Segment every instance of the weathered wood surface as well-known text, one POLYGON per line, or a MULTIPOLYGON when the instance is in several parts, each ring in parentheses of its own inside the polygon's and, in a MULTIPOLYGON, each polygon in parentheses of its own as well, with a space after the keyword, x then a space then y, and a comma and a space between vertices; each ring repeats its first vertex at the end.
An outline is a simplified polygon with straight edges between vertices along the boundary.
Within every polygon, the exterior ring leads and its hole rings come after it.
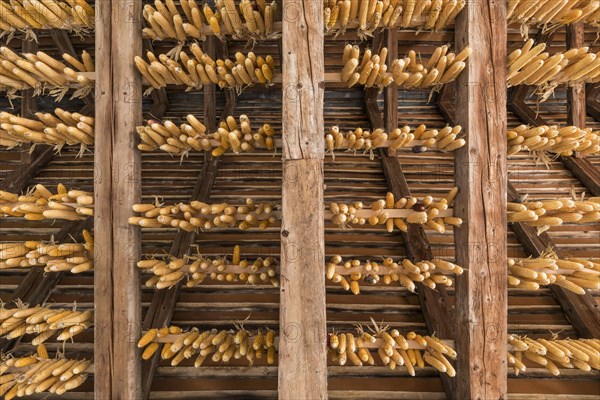
POLYGON ((466 135, 466 145, 455 152, 455 178, 459 191, 455 204, 455 215, 463 219, 463 225, 455 230, 456 262, 465 268, 465 273, 457 278, 455 301, 456 345, 458 354, 456 399, 507 399, 507 369, 506 352, 507 308, 506 233, 507 229, 506 206, 507 175, 506 156, 506 36, 506 2, 468 1, 456 21, 456 50, 460 51, 467 46, 472 47, 472 54, 456 84, 456 122, 462 126, 466 135))
POLYGON ((323 6, 322 1, 309 2, 296 0, 283 0, 283 33, 282 42, 283 64, 283 107, 282 116, 283 150, 282 197, 280 297, 280 330, 281 338, 279 351, 278 392, 280 399, 288 400, 302 398, 327 399, 326 302, 325 282, 323 278, 324 258, 324 190, 323 161, 324 157, 323 138, 324 127, 323 108, 324 89, 323 6))
MULTIPOLYGON (((578 83, 580 84, 570 85, 567 89, 567 120, 569 125, 574 125, 582 129, 586 127, 586 92, 585 83, 578 83)), ((566 33, 567 49, 584 47, 584 22, 577 22, 566 26, 566 33)))
POLYGON ((140 233, 138 228, 128 224, 132 204, 139 202, 141 197, 141 171, 140 154, 136 147, 135 127, 141 123, 142 89, 140 76, 131 60, 141 53, 141 18, 133 17, 142 13, 142 3, 131 0, 115 0, 111 2, 101 1, 96 3, 96 40, 95 44, 96 80, 96 111, 95 130, 104 134, 95 136, 94 196, 95 200, 94 232, 96 242, 101 244, 95 252, 94 263, 95 330, 102 333, 96 335, 94 348, 96 372, 95 395, 96 399, 119 398, 140 399, 141 358, 136 344, 140 334, 141 306, 139 274, 136 265, 140 252, 140 233))

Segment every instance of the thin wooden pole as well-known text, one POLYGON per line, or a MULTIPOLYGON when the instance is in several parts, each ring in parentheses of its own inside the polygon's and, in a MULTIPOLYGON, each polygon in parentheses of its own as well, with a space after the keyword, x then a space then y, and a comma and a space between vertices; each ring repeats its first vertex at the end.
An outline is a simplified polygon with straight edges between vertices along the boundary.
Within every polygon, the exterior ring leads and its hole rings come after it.
POLYGON ((132 204, 139 202, 141 197, 141 168, 140 155, 135 142, 135 127, 142 123, 142 82, 133 62, 134 56, 141 54, 142 45, 141 30, 142 2, 131 0, 96 1, 96 113, 96 131, 103 134, 95 136, 95 180, 94 185, 95 207, 95 238, 99 244, 94 257, 95 271, 94 293, 95 305, 95 399, 140 399, 141 359, 136 344, 140 334, 141 306, 140 278, 136 266, 140 253, 140 230, 128 224, 132 204))
POLYGON ((458 77, 456 103, 457 121, 465 129, 467 145, 455 152, 455 176, 459 191, 455 204, 455 215, 463 219, 463 226, 455 230, 456 255, 457 263, 465 268, 465 274, 458 277, 455 300, 456 345, 458 354, 457 371, 457 399, 505 399, 507 395, 507 366, 506 355, 507 323, 507 302, 506 241, 507 229, 506 206, 507 177, 506 156, 506 37, 506 1, 473 0, 468 2, 456 21, 456 40, 457 52, 469 45, 473 51, 462 74, 458 77))
MULTIPOLYGON (((567 88, 567 104, 568 108, 567 117, 569 125, 574 125, 582 129, 586 127, 586 94, 585 83, 581 83, 572 85, 567 88)), ((566 30, 567 45, 567 49, 584 47, 584 22, 577 22, 567 26, 566 30)))
POLYGON ((323 277, 324 257, 324 191, 323 163, 324 157, 323 138, 324 58, 323 1, 283 0, 283 36, 282 40, 283 58, 283 113, 282 117, 283 151, 281 254, 280 325, 281 340, 279 351, 278 390, 280 399, 327 399, 326 299, 325 282, 323 277))

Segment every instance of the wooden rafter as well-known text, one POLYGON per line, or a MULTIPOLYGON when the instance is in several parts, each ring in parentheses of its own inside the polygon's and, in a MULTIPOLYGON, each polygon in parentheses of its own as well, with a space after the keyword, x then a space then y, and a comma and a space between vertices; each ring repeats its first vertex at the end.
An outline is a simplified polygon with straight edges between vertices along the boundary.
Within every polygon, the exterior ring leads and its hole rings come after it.
POLYGON ((506 64, 507 52, 506 1, 490 2, 486 0, 468 1, 455 22, 456 47, 458 52, 469 45, 473 49, 467 65, 456 81, 456 120, 464 128, 466 145, 455 151, 455 181, 459 190, 454 207, 454 215, 463 219, 462 227, 455 228, 456 262, 465 269, 465 273, 457 277, 455 296, 456 350, 459 355, 457 362, 457 383, 456 398, 498 399, 507 397, 507 368, 506 351, 507 329, 507 299, 506 238, 507 224, 506 201, 506 151, 506 64))
POLYGON ((280 400, 288 400, 300 398, 327 399, 326 297, 325 282, 323 278, 324 255, 324 148, 323 143, 324 121, 323 113, 324 97, 324 39, 322 2, 299 2, 295 0, 284 0, 282 8, 286 10, 294 10, 293 17, 282 18, 283 87, 286 88, 282 106, 283 157, 282 186, 281 260, 280 265, 280 338, 278 361, 278 392, 280 400))
MULTIPOLYGON (((588 293, 584 295, 577 295, 557 285, 550 285, 549 288, 563 310, 564 314, 573 326, 579 337, 588 338, 600 338, 600 312, 593 296, 588 293)), ((510 226, 517 238, 528 254, 534 257, 538 257, 549 248, 554 250, 559 256, 563 256, 563 252, 558 249, 546 232, 538 235, 535 228, 522 223, 511 223, 510 226)), ((516 202, 520 202, 521 196, 513 186, 509 183, 508 188, 508 195, 509 201, 516 202)))
MULTIPOLYGON (((153 297, 143 323, 142 329, 146 330, 155 327, 162 327, 170 324, 177 300, 180 288, 180 283, 169 289, 156 290, 153 297)), ((206 154, 199 176, 189 201, 209 201, 212 188, 216 179, 220 162, 220 158, 206 154)), ((204 123, 209 131, 215 131, 217 127, 216 118, 216 94, 214 85, 204 86, 204 123)), ((196 233, 181 230, 177 234, 169 252, 171 256, 181 258, 190 253, 190 246, 195 241, 196 233)), ((142 399, 149 399, 153 379, 160 360, 158 352, 147 362, 143 365, 142 374, 142 399)), ((221 121, 234 113, 236 102, 235 96, 232 91, 227 89, 225 106, 221 116, 221 121)), ((215 58, 217 41, 215 37, 208 37, 204 52, 215 58)))
MULTIPOLYGON (((416 285, 422 312, 426 322, 429 333, 445 339, 454 339, 454 328, 448 321, 453 321, 451 308, 448 302, 448 296, 444 287, 438 286, 434 291, 418 281, 416 285)), ((398 123, 398 88, 393 85, 384 91, 384 107, 383 118, 377 102, 378 90, 375 88, 366 90, 365 103, 367 113, 372 129, 383 128, 389 132, 396 128, 398 123)), ((395 153, 385 149, 378 149, 388 189, 397 198, 412 196, 403 172, 401 164, 395 153)), ((408 232, 402 234, 408 257, 413 262, 433 259, 431 247, 423 227, 419 225, 408 224, 408 232)), ((396 59, 398 45, 395 31, 388 30, 385 35, 386 45, 390 59, 396 59)), ((447 398, 452 398, 456 391, 455 380, 441 373, 441 379, 447 398)), ((381 38, 382 34, 378 33, 374 38, 373 43, 374 52, 378 52, 382 42, 381 38)))
MULTIPOLYGON (((169 107, 169 102, 165 87, 153 90, 151 94, 153 104, 150 112, 151 116, 158 119, 162 119, 169 107)), ((143 47, 145 51, 154 52, 154 47, 150 39, 143 39, 143 47)))

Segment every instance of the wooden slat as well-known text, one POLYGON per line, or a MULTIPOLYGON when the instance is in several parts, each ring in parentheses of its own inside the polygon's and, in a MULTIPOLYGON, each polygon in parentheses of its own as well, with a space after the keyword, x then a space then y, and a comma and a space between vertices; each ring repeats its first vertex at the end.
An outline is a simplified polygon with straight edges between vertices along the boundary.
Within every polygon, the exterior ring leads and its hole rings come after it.
MULTIPOLYGON (((561 307, 565 315, 579 336, 585 338, 600 338, 600 312, 594 299, 589 292, 584 295, 578 295, 556 285, 550 285, 549 288, 561 307)), ((522 223, 511 223, 510 226, 519 241, 524 247, 528 254, 535 257, 538 257, 549 248, 553 249, 560 257, 563 252, 558 249, 546 232, 538 235, 535 228, 522 223)), ((508 195, 509 201, 520 202, 520 195, 510 183, 508 186, 508 195)))
POLYGON ((325 279, 314 279, 322 276, 324 261, 324 181, 323 170, 324 150, 323 145, 324 119, 323 115, 324 83, 324 44, 322 1, 308 2, 293 0, 284 0, 283 5, 286 15, 282 21, 283 84, 284 90, 282 116, 283 147, 281 248, 280 329, 281 340, 278 358, 278 383, 279 399, 288 400, 302 398, 327 399, 326 301, 325 279))
POLYGON ((463 219, 463 226, 455 229, 456 263, 465 268, 465 273, 458 277, 455 296, 456 350, 459 355, 457 365, 457 398, 499 399, 507 397, 506 333, 507 329, 506 214, 506 132, 507 126, 506 119, 506 2, 489 2, 485 0, 468 1, 456 21, 456 44, 457 52, 470 45, 473 52, 457 81, 456 104, 456 119, 466 132, 466 145, 455 152, 455 176, 459 191, 455 204, 455 215, 463 219))
MULTIPOLYGON (((574 125, 582 129, 586 128, 586 96, 585 83, 577 83, 579 84, 570 85, 567 89, 567 123, 570 125, 574 125)), ((584 46, 584 22, 575 22, 577 23, 569 24, 566 28, 566 33, 567 49, 580 48, 584 46)))
POLYGON ((142 101, 141 80, 132 61, 135 56, 141 53, 141 18, 131 18, 142 13, 142 3, 132 0, 117 0, 110 2, 96 2, 96 40, 95 49, 96 71, 96 112, 95 129, 102 135, 95 135, 94 184, 95 207, 94 224, 95 239, 100 245, 94 255, 94 265, 95 329, 97 333, 94 344, 95 364, 95 395, 97 399, 112 398, 140 398, 141 358, 136 345, 139 337, 139 323, 141 316, 140 280, 136 265, 140 252, 140 228, 128 224, 132 204, 138 203, 141 197, 141 169, 140 154, 136 147, 135 127, 141 124, 142 101))

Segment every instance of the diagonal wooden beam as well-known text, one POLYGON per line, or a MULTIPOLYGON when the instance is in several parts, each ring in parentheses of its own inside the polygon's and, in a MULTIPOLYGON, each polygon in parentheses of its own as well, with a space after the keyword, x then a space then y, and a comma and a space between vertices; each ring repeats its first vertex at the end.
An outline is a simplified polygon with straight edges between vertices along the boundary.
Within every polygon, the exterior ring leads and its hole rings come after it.
MULTIPOLYGON (((144 319, 142 328, 145 330, 156 327, 162 327, 170 324, 175 307, 180 288, 180 284, 168 289, 156 290, 144 319)), ((212 156, 206 152, 202 168, 190 199, 205 202, 209 201, 211 191, 217 176, 220 158, 212 156)), ((204 123, 209 131, 215 131, 217 127, 216 118, 216 94, 214 85, 206 85, 204 89, 204 123)), ((153 379, 160 360, 158 352, 148 361, 143 364, 142 371, 142 399, 149 399, 153 379)), ((180 258, 189 253, 191 244, 195 241, 196 232, 188 232, 181 230, 177 234, 169 252, 172 256, 180 258)), ((225 107, 222 113, 221 120, 233 114, 236 105, 235 94, 227 89, 225 107)), ((205 52, 214 58, 216 53, 216 37, 208 37, 205 52)))
MULTIPOLYGON (((600 338, 600 312, 593 296, 588 292, 582 296, 571 292, 559 286, 553 285, 549 285, 550 290, 561 306, 566 317, 570 321, 578 335, 583 338, 600 338)), ((553 249, 559 257, 564 257, 563 252, 559 250, 550 238, 547 233, 543 233, 538 236, 535 228, 522 223, 511 223, 509 225, 528 254, 534 257, 538 257, 549 248, 553 249)), ((520 202, 521 197, 517 190, 509 183, 508 188, 508 199, 512 202, 520 202)))
MULTIPOLYGON (((35 306, 44 304, 50 296, 52 291, 63 276, 64 272, 50 273, 46 273, 43 268, 32 268, 23 279, 19 285, 11 295, 10 302, 14 302, 18 299, 31 306, 35 306)), ((58 233, 54 236, 54 240, 58 243, 63 243, 68 242, 70 237, 72 237, 79 241, 83 239, 81 234, 84 229, 89 229, 92 225, 92 217, 85 220, 79 221, 70 221, 65 224, 58 233)), ((18 344, 18 340, 14 341, 2 339, 0 342, 0 352, 5 352, 13 348, 18 344)), ((7 302, 6 306, 9 308, 14 306, 14 303, 7 302)))
MULTIPOLYGON (((418 281, 416 285, 422 312, 426 322, 429 333, 445 339, 454 339, 453 325, 447 322, 452 320, 452 314, 445 288, 440 286, 434 291, 418 281)), ((411 195, 406 179, 403 173, 401 164, 394 153, 389 154, 383 149, 378 149, 388 189, 396 199, 411 195)), ((432 260, 433 256, 430 245, 423 227, 419 225, 408 224, 408 232, 402 232, 403 241, 407 252, 407 258, 414 262, 424 260, 432 260)), ((377 103, 377 89, 366 89, 365 100, 365 105, 372 129, 385 128, 390 131, 397 126, 397 105, 396 109, 396 118, 390 107, 385 107, 385 123, 377 103)), ((442 373, 440 376, 447 398, 451 398, 455 393, 455 380, 442 373)), ((386 93, 384 101, 385 105, 391 96, 392 98, 394 93, 386 93)), ((396 92, 397 101, 397 87, 391 89, 396 92)))
MULTIPOLYGON (((166 92, 166 88, 162 87, 158 89, 154 89, 151 93, 153 104, 150 113, 153 117, 161 120, 169 108, 169 102, 168 97, 166 92)), ((155 52, 151 39, 143 39, 143 47, 145 51, 155 52)))

